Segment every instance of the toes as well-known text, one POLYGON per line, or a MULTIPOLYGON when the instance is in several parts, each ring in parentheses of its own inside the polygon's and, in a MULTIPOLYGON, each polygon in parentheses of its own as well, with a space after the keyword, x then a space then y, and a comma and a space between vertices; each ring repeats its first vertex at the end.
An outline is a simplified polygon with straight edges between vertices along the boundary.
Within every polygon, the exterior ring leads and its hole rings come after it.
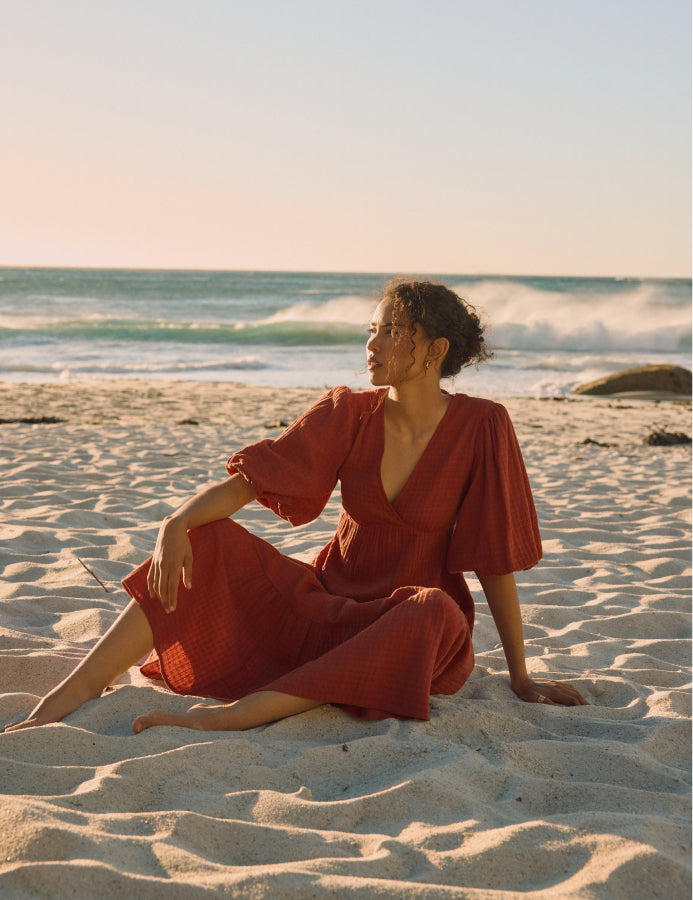
POLYGON ((162 710, 154 710, 149 713, 138 717, 132 722, 132 729, 135 734, 139 734, 144 730, 156 726, 170 726, 193 727, 184 715, 166 712, 162 710))
POLYGON ((146 728, 149 727, 146 723, 146 716, 141 716, 133 720, 131 728, 134 734, 138 734, 146 728))
POLYGON ((139 734, 144 730, 154 726, 160 725, 171 724, 167 719, 169 718, 168 714, 160 710, 155 710, 147 714, 137 717, 132 724, 132 729, 135 734, 139 734))
POLYGON ((34 727, 40 724, 39 722, 34 719, 28 719, 23 721, 10 723, 8 724, 2 729, 2 733, 10 733, 34 727))

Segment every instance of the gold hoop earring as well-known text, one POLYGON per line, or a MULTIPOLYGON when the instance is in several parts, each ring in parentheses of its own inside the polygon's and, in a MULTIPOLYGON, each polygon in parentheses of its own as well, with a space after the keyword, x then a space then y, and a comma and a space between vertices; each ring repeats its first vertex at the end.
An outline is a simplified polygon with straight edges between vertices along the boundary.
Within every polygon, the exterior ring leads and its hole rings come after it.
POLYGON ((423 364, 425 373, 428 374, 431 364, 431 360, 428 358, 426 358, 423 364))

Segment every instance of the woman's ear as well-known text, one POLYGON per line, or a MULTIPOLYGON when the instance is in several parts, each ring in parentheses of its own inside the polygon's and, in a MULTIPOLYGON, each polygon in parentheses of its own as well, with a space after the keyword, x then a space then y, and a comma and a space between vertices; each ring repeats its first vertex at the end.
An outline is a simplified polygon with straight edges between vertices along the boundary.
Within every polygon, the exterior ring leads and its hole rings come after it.
POLYGON ((441 364, 447 354, 449 347, 449 340, 443 336, 432 341, 428 349, 427 357, 437 364, 441 364))

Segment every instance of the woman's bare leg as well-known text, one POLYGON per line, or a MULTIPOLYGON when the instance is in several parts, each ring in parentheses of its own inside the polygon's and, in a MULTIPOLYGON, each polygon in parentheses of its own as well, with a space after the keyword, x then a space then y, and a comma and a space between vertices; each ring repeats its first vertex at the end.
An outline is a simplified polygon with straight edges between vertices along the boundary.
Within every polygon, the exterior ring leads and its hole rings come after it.
POLYGON ((203 730, 223 730, 240 731, 266 724, 323 705, 325 701, 312 700, 274 691, 261 691, 249 695, 230 704, 220 705, 197 704, 185 713, 172 713, 156 710, 135 719, 132 726, 134 732, 138 733, 149 727, 160 725, 171 725, 203 730))
POLYGON ((153 635, 145 614, 135 601, 131 601, 121 615, 85 658, 68 677, 44 697, 24 721, 6 726, 3 730, 7 732, 55 722, 72 712, 88 700, 99 697, 106 687, 153 648, 153 635))

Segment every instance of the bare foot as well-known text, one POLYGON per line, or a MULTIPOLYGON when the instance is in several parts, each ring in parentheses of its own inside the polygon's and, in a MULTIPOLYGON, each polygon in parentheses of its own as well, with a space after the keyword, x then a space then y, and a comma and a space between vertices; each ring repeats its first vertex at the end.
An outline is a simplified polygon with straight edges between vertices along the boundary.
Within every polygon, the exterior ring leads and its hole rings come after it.
POLYGON ((152 726, 163 725, 185 727, 200 730, 221 730, 240 731, 266 724, 323 705, 324 701, 308 699, 273 691, 259 691, 227 704, 214 704, 200 703, 193 706, 186 713, 170 713, 159 710, 155 710, 134 720, 132 728, 136 734, 152 726))
POLYGON ((226 728, 214 714, 206 711, 215 710, 229 710, 228 706, 213 705, 200 703, 194 706, 184 713, 172 713, 161 710, 154 710, 147 714, 137 717, 132 724, 132 730, 136 735, 146 729, 155 726, 173 726, 184 727, 199 730, 217 730, 226 728))
POLYGON ((93 699, 93 696, 86 696, 73 688, 66 686, 60 685, 44 697, 24 720, 8 724, 2 730, 2 734, 53 723, 59 721, 81 706, 86 700, 93 699))

